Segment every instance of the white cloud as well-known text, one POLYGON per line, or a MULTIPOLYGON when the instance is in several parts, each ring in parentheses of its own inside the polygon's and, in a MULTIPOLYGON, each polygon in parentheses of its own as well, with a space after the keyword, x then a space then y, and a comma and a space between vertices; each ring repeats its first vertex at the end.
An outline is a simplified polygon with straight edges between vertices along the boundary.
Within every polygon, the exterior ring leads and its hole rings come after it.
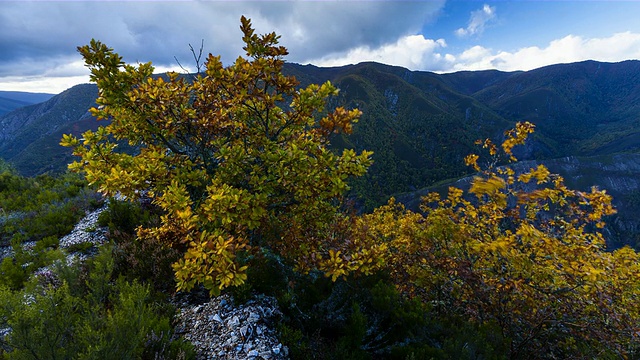
POLYGON ((395 42, 376 47, 357 47, 345 52, 334 54, 317 59, 312 59, 305 62, 320 66, 339 66, 367 61, 373 61, 407 68, 413 70, 420 70, 440 72, 451 72, 455 71, 496 69, 504 71, 529 70, 552 64, 592 60, 608 62, 616 62, 629 59, 640 59, 640 33, 625 32, 602 38, 583 38, 579 36, 569 35, 551 42, 545 47, 541 48, 536 46, 526 47, 513 51, 498 51, 478 45, 469 48, 458 54, 445 53, 447 45, 444 39, 435 40, 426 38, 422 35, 411 35, 402 37, 395 42))
POLYGON ((383 45, 377 48, 372 48, 367 46, 357 47, 341 54, 336 54, 313 60, 306 62, 319 66, 339 66, 349 64, 354 64, 367 61, 373 61, 386 64, 405 67, 412 70, 433 69, 439 69, 448 62, 447 54, 443 55, 439 51, 447 46, 444 39, 433 40, 427 39, 422 35, 410 35, 402 37, 395 42, 383 45))
MULTIPOLYGON (((243 14, 251 19, 258 33, 274 31, 282 36, 281 43, 290 50, 288 61, 325 66, 337 66, 367 61, 374 61, 419 70, 446 72, 464 70, 497 69, 506 71, 525 70, 561 62, 571 62, 589 59, 612 62, 640 58, 640 32, 627 32, 596 38, 567 35, 544 46, 524 46, 518 49, 504 50, 478 45, 457 51, 452 40, 449 48, 446 39, 431 39, 421 35, 422 26, 432 21, 444 4, 444 0, 430 1, 347 1, 337 6, 333 1, 257 1, 253 2, 223 1, 150 2, 142 1, 107 2, 25 2, 0 0, 0 89, 19 90, 23 80, 30 91, 58 92, 76 83, 88 81, 88 71, 82 64, 76 46, 88 43, 91 38, 100 39, 120 53, 127 62, 152 61, 159 71, 177 70, 174 55, 186 67, 194 67, 188 44, 196 46, 204 39, 205 53, 221 54, 225 63, 233 61, 242 51, 239 17, 243 14)), ((456 30, 458 36, 477 37, 498 19, 495 7, 486 5, 472 12, 467 27, 456 30)))
MULTIPOLYGON (((319 66, 339 66, 367 61, 374 61, 386 64, 405 67, 409 69, 442 72, 494 69, 505 71, 527 70, 558 63, 566 63, 587 60, 614 62, 630 59, 640 59, 640 33, 624 32, 601 38, 587 38, 571 35, 552 41, 545 47, 525 47, 512 51, 501 51, 477 45, 455 54, 446 52, 448 43, 443 39, 429 39, 421 35, 409 35, 400 37, 397 41, 377 46, 357 46, 348 51, 338 52, 328 56, 302 61, 319 66)), ((3 90, 9 90, 58 93, 78 83, 88 82, 88 71, 79 60, 61 57, 50 62, 50 67, 42 73, 32 73, 26 76, 0 76, 0 81, 3 90)), ((161 72, 172 70, 182 72, 176 65, 158 65, 156 71, 161 72)), ((19 65, 27 69, 38 66, 31 61, 25 61, 19 65)))
POLYGON ((42 75, 37 76, 21 77, 16 76, 0 77, 0 82, 4 91, 18 91, 40 93, 44 93, 57 94, 76 85, 84 83, 89 83, 89 76, 71 76, 54 78, 42 75))
POLYGON ((496 69, 505 71, 528 70, 556 63, 567 63, 588 60, 593 60, 607 62, 616 62, 629 59, 640 59, 640 34, 628 32, 615 34, 611 36, 602 38, 584 38, 579 36, 571 35, 550 42, 548 46, 541 48, 535 46, 522 48, 512 52, 504 51, 495 52, 490 49, 479 46, 474 46, 457 56, 450 71, 467 70, 496 69))
POLYGON ((7 89, 8 77, 32 79, 36 76, 44 77, 55 65, 51 59, 65 58, 81 59, 76 52, 76 46, 87 44, 91 38, 99 39, 123 56, 126 62, 151 61, 156 65, 168 67, 176 64, 174 56, 185 66, 194 65, 187 44, 198 46, 204 38, 205 52, 221 55, 223 62, 229 63, 243 53, 239 19, 242 14, 251 19, 257 33, 274 32, 282 36, 281 43, 291 51, 286 60, 297 62, 360 47, 378 48, 407 34, 418 33, 424 24, 434 19, 446 0, 418 1, 347 1, 338 3, 331 1, 57 1, 0 1, 0 89, 7 89))
MULTIPOLYGON (((84 62, 80 59, 63 57, 52 61, 47 69, 19 76, 7 74, 0 74, 0 84, 2 84, 2 90, 10 91, 43 92, 57 94, 75 85, 90 82, 89 73, 89 69, 84 66, 84 62)), ((160 73, 164 73, 169 71, 184 72, 177 63, 176 65, 165 66, 161 65, 155 67, 155 72, 160 73)), ((32 60, 25 60, 19 64, 21 67, 30 68, 37 68, 38 65, 32 60)))
POLYGON ((58 56, 47 59, 46 67, 43 67, 39 60, 30 58, 22 58, 18 60, 7 64, 0 70, 0 78, 1 90, 55 93, 61 92, 77 84, 89 82, 89 71, 78 57, 62 56, 58 56))
POLYGON ((496 8, 488 5, 489 4, 484 4, 483 8, 472 12, 470 18, 467 28, 460 28, 455 31, 455 34, 460 37, 464 37, 468 36, 479 35, 483 33, 486 26, 490 22, 496 19, 496 8))

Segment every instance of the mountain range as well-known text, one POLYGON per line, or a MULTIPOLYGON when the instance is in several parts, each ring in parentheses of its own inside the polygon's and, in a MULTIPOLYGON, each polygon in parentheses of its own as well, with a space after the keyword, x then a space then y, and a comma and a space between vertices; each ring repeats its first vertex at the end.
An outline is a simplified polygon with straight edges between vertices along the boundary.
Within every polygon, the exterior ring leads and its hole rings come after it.
POLYGON ((43 102, 49 99, 56 94, 40 93, 19 92, 15 91, 0 91, 0 116, 10 112, 18 108, 33 104, 43 102))
MULTIPOLYGON (((610 231, 619 243, 635 243, 640 227, 634 219, 640 207, 640 165, 640 61, 613 63, 587 61, 578 63, 553 65, 525 72, 469 71, 446 74, 417 71, 375 63, 364 63, 342 67, 322 68, 309 65, 286 64, 285 73, 296 76, 302 85, 330 81, 341 89, 338 97, 331 99, 330 106, 358 107, 364 113, 350 137, 338 136, 333 141, 334 147, 372 150, 374 163, 367 175, 353 182, 353 191, 363 209, 370 209, 397 193, 408 203, 414 203, 423 188, 451 182, 469 175, 471 171, 463 163, 463 156, 477 151, 474 140, 488 138, 500 142, 504 131, 519 121, 530 121, 536 125, 536 132, 524 148, 515 153, 520 160, 545 163, 584 189, 596 184, 615 194, 620 213, 614 221, 622 225, 610 231)), ((99 125, 87 111, 95 102, 97 91, 96 86, 87 84, 74 87, 42 103, 21 107, 0 116, 0 156, 10 162, 23 174, 32 176, 45 172, 61 171, 71 159, 70 151, 57 145, 63 133, 77 134, 99 125)))

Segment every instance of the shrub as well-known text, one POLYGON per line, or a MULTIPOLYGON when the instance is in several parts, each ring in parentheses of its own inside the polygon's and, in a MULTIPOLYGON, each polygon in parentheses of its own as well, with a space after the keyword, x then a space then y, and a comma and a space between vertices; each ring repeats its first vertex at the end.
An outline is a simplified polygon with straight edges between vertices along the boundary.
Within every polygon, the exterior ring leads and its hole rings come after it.
POLYGON ((114 198, 110 198, 108 202, 107 209, 100 214, 98 220, 98 225, 103 226, 108 226, 112 232, 123 232, 129 234, 134 234, 138 226, 150 224, 149 223, 153 215, 149 210, 143 208, 137 203, 126 201, 118 200, 114 198))
POLYGON ((57 237, 47 237, 36 243, 33 247, 25 248, 21 239, 18 235, 12 242, 13 255, 8 257, 4 258, 0 264, 0 286, 15 290, 21 289, 34 271, 43 267, 51 265, 56 261, 64 258, 64 254, 57 249, 59 241, 57 237))
POLYGON ((160 216, 154 213, 155 207, 144 207, 138 203, 117 200, 112 198, 109 202, 106 210, 101 213, 98 220, 99 226, 109 226, 108 236, 114 245, 113 252, 115 266, 114 271, 118 276, 123 276, 132 281, 136 280, 151 285, 155 290, 168 292, 175 288, 175 278, 171 265, 181 257, 182 253, 162 238, 148 237, 136 237, 136 228, 143 226, 156 226, 160 216))
POLYGON ((152 299, 152 293, 148 285, 113 278, 113 261, 110 248, 106 245, 85 268, 70 268, 60 263, 57 271, 61 282, 60 286, 44 285, 33 280, 22 291, 12 291, 4 287, 0 291, 0 325, 11 329, 3 341, 5 359, 157 359, 193 359, 195 355, 192 347, 182 340, 174 338, 166 308, 158 306, 152 299), (87 271, 85 275, 77 274, 82 271, 87 271))
POLYGON ((147 193, 164 212, 158 227, 140 229, 138 237, 154 237, 167 241, 183 252, 182 258, 174 264, 178 289, 187 290, 201 283, 214 295, 223 289, 245 283, 247 265, 240 261, 249 252, 264 249, 277 253, 302 271, 319 268, 338 276, 354 271, 368 271, 379 264, 367 262, 367 256, 376 253, 376 249, 359 253, 360 247, 346 248, 343 241, 334 241, 330 226, 340 216, 340 205, 349 177, 363 175, 370 163, 370 152, 346 149, 339 155, 329 150, 330 139, 336 132, 350 133, 360 114, 357 109, 338 108, 327 113, 326 100, 339 92, 329 82, 300 89, 294 77, 284 75, 282 71, 287 50, 278 44, 279 37, 274 33, 258 36, 254 31, 249 20, 242 16, 241 26, 247 59, 241 57, 225 68, 218 57, 209 56, 203 67, 204 71, 190 82, 173 72, 164 77, 152 77, 153 69, 150 63, 133 66, 123 63, 120 56, 101 42, 95 40, 79 49, 100 91, 99 106, 90 110, 95 117, 112 120, 109 125, 83 134, 84 142, 68 134, 63 137, 61 144, 71 147, 81 159, 70 165, 70 169, 81 171, 105 194, 121 194, 132 200, 147 193), (141 148, 135 155, 124 153, 115 143, 119 139, 141 148), (354 261, 347 267, 343 263, 354 257, 354 261))

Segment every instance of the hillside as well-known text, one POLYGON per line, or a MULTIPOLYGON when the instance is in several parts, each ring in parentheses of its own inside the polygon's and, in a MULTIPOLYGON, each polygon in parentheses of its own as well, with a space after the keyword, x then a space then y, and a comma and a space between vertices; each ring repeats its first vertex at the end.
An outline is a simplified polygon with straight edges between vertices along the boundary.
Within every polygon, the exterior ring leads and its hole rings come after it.
POLYGON ((20 108, 0 117, 0 152, 13 166, 0 158, 0 261, 0 358, 111 358, 162 359, 243 358, 402 359, 639 358, 638 327, 640 314, 640 254, 623 244, 640 245, 640 157, 633 136, 621 153, 619 141, 599 135, 611 122, 626 135, 634 134, 634 106, 610 105, 614 96, 606 83, 618 81, 616 91, 632 102, 640 84, 626 84, 635 63, 611 64, 606 80, 591 72, 591 62, 510 73, 491 71, 441 75, 370 63, 330 69, 289 64, 286 69, 304 84, 333 82, 296 92, 298 83, 282 75, 284 48, 276 46, 275 35, 254 36, 250 21, 242 16, 243 39, 251 59, 221 69, 220 57, 210 57, 205 66, 211 75, 194 77, 193 84, 171 75, 168 80, 152 78, 152 68, 127 66, 124 76, 120 57, 98 40, 79 48, 100 87, 98 123, 87 110, 96 104, 96 85, 78 85, 43 103, 20 108), (448 192, 447 198, 429 196, 427 205, 414 212, 426 191, 448 192), (515 121, 540 113, 538 131, 526 142, 535 125, 515 121), (80 157, 69 167, 82 172, 57 175, 72 158, 67 147, 80 157), (489 170, 477 178, 463 163, 489 170), (536 164, 544 164, 567 179, 566 183, 536 164), (481 152, 482 138, 490 156, 463 156, 481 152), (83 131, 113 121, 97 134, 83 131), (584 89, 566 85, 581 76, 584 89), (506 165, 501 160, 517 155, 522 161, 506 165), (599 101, 608 102, 606 111, 596 111, 599 101), (547 109, 541 112, 539 100, 546 95, 547 109), (581 122, 578 117, 588 112, 594 116, 581 122), (617 213, 607 192, 616 198, 617 213), (597 140, 599 148, 584 149, 597 140))
POLYGON ((0 91, 0 116, 10 112, 21 107, 46 101, 55 95, 54 94, 38 93, 19 92, 13 91, 0 91))
MULTIPOLYGON (((485 138, 500 139, 504 130, 518 121, 529 120, 537 125, 536 133, 525 149, 516 154, 522 160, 547 159, 569 156, 590 156, 637 151, 640 140, 640 61, 630 61, 614 64, 589 61, 573 64, 554 65, 526 72, 468 71, 449 74, 438 74, 373 63, 327 68, 287 64, 284 71, 297 77, 302 85, 331 81, 341 89, 340 95, 328 105, 361 108, 363 115, 351 136, 334 138, 333 143, 336 148, 372 149, 374 164, 367 175, 353 183, 354 193, 363 201, 360 205, 368 209, 383 202, 394 193, 413 191, 446 179, 458 178, 470 174, 462 161, 463 157, 473 151, 475 140, 485 138)), ((0 117, 0 156, 10 161, 24 174, 33 175, 48 171, 60 171, 70 159, 70 154, 57 145, 62 133, 69 132, 77 133, 98 125, 87 113, 97 95, 95 85, 81 85, 68 90, 44 103, 25 107, 0 117)))
POLYGON ((627 61, 619 63, 604 63, 592 61, 579 62, 581 63, 555 65, 520 73, 514 74, 495 84, 476 91, 472 96, 497 111, 501 115, 514 121, 529 120, 537 125, 538 133, 552 141, 543 145, 550 156, 587 155, 609 154, 621 151, 634 151, 638 149, 640 114, 640 61, 627 61))
MULTIPOLYGON (((618 248, 625 245, 629 245, 635 248, 640 248, 640 223, 636 215, 640 212, 640 154, 622 153, 613 155, 603 155, 588 157, 579 157, 573 156, 554 159, 521 161, 510 166, 518 174, 522 173, 541 164, 545 166, 553 173, 561 175, 569 188, 589 192, 592 186, 605 190, 613 197, 613 204, 619 212, 608 219, 605 234, 611 248, 618 248)), ((433 186, 410 192, 397 195, 397 200, 412 210, 418 210, 421 201, 421 197, 430 192, 437 192, 445 196, 450 186, 468 190, 474 176, 469 176, 457 180, 445 181, 433 186)))
POLYGON ((0 98, 0 115, 8 113, 18 108, 29 105, 30 103, 12 99, 1 97, 0 98))
POLYGON ((43 103, 23 107, 0 117, 0 156, 13 164, 19 172, 25 175, 32 176, 48 171, 59 172, 64 169, 71 158, 70 152, 58 145, 61 135, 66 132, 80 133, 87 129, 97 127, 96 121, 88 114, 88 109, 94 105, 97 94, 97 88, 93 85, 86 84, 76 86, 58 95, 43 103))
POLYGON ((526 72, 467 71, 441 75, 370 63, 344 67, 323 69, 310 66, 294 66, 292 73, 301 78, 303 83, 330 80, 342 88, 342 102, 348 106, 358 106, 364 114, 352 137, 346 138, 342 146, 373 150, 376 162, 367 177, 359 184, 378 201, 395 192, 416 189, 442 180, 460 177, 468 171, 461 159, 472 151, 475 139, 489 138, 499 139, 503 130, 516 121, 530 121, 537 125, 536 133, 525 148, 517 152, 519 159, 551 159, 569 156, 594 156, 636 151, 640 145, 640 61, 628 61, 616 64, 587 61, 573 64, 554 65, 526 72))
POLYGON ((291 73, 300 78, 303 83, 320 83, 329 80, 341 89, 340 98, 330 106, 356 107, 363 111, 363 116, 354 128, 354 135, 334 140, 335 146, 374 151, 374 164, 366 176, 356 180, 354 185, 360 197, 369 200, 368 208, 383 201, 394 192, 415 189, 442 179, 461 176, 466 173, 466 169, 460 160, 471 151, 474 141, 479 137, 497 137, 511 123, 480 102, 449 86, 440 75, 426 72, 414 72, 401 68, 372 63, 364 63, 359 65, 336 68, 321 68, 306 66, 290 65, 291 73))

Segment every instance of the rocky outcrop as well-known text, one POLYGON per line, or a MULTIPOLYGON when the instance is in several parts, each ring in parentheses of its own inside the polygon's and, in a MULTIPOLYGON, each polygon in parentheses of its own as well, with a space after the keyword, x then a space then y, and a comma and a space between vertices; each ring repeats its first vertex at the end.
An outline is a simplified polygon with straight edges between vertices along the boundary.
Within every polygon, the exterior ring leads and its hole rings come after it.
MULTIPOLYGON (((59 247, 68 251, 79 244, 88 243, 94 246, 100 245, 107 241, 107 227, 98 227, 98 219, 100 215, 106 208, 106 206, 89 213, 77 223, 72 232, 60 239, 59 243, 59 247)), ((86 259, 86 254, 70 252, 69 255, 75 258, 86 259)))
POLYGON ((280 343, 273 328, 274 322, 282 315, 277 306, 276 300, 270 297, 258 296, 242 305, 234 305, 232 298, 226 294, 214 298, 207 302, 195 305, 185 301, 178 301, 179 313, 177 317, 176 335, 181 335, 192 343, 198 352, 197 360, 219 359, 288 359, 288 348, 280 343))
MULTIPOLYGON (((258 296, 244 304, 236 306, 230 296, 223 295, 210 299, 207 303, 194 304, 186 298, 177 299, 173 302, 178 308, 176 335, 181 335, 192 343, 197 351, 197 359, 288 359, 288 349, 278 341, 273 325, 281 315, 275 299, 268 297, 258 296)), ((105 207, 90 213, 77 224, 72 232, 60 240, 60 247, 68 249, 78 244, 89 242, 95 245, 100 245, 106 241, 106 229, 97 226, 98 217, 105 207)), ((72 254, 76 258, 83 256, 78 254, 72 254)))

